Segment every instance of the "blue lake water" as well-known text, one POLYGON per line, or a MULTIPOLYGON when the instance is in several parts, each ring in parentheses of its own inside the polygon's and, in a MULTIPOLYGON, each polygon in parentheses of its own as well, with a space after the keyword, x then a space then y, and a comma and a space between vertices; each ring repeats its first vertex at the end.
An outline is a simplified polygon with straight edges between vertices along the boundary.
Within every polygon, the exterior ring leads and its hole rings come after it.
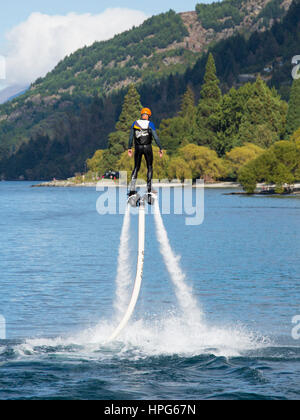
MULTIPOLYGON (((144 275, 141 293, 133 319, 115 343, 105 344, 105 340, 115 327, 115 300, 118 251, 124 215, 98 215, 95 205, 100 194, 93 188, 31 188, 31 182, 0 182, 0 313, 6 321, 6 340, 0 340, 0 399, 125 399, 182 399, 298 399, 300 395, 300 340, 296 337, 300 330, 291 320, 300 313, 300 199, 296 197, 227 196, 228 190, 205 189, 205 221, 200 226, 186 226, 184 215, 162 215, 173 251, 181 257, 180 264, 204 317, 201 328, 186 323, 181 315, 173 285, 160 253, 155 234, 154 216, 150 214, 146 216, 146 242, 144 275)), ((132 265, 136 264, 137 215, 131 217, 132 265)))

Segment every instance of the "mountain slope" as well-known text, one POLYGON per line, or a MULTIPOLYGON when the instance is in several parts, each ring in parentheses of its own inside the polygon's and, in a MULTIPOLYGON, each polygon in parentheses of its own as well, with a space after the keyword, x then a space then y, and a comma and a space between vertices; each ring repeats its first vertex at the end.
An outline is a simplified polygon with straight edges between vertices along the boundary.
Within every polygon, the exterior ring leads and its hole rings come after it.
POLYGON ((95 95, 104 97, 127 86, 131 83, 152 83, 171 74, 182 73, 195 64, 197 60, 208 47, 222 39, 226 39, 238 31, 249 33, 257 29, 263 30, 274 23, 273 14, 267 10, 274 2, 279 3, 281 12, 276 14, 276 18, 283 15, 291 0, 226 0, 210 5, 202 5, 210 15, 220 17, 217 22, 226 21, 226 24, 211 29, 205 13, 202 22, 198 4, 197 11, 178 14, 172 11, 150 18, 137 28, 125 32, 108 41, 96 42, 91 46, 80 49, 63 60, 44 78, 38 79, 25 94, 15 100, 0 107, 0 125, 1 151, 6 148, 8 153, 12 152, 22 143, 38 132, 46 130, 51 137, 52 133, 51 122, 47 121, 49 114, 68 109, 77 110, 79 104, 89 102, 95 95), (235 23, 227 15, 239 9, 244 19, 235 23))
MULTIPOLYGON (((202 23, 197 12, 189 12, 176 15, 173 11, 151 18, 138 28, 134 28, 106 42, 96 43, 91 47, 81 49, 60 62, 55 69, 43 79, 38 79, 25 94, 11 102, 0 106, 0 157, 4 158, 0 166, 0 172, 6 177, 14 177, 18 176, 46 178, 53 176, 66 176, 83 169, 83 163, 97 148, 106 147, 108 134, 113 130, 114 123, 117 119, 124 94, 124 88, 130 83, 138 83, 143 103, 155 107, 159 119, 169 117, 175 114, 182 95, 188 83, 194 86, 197 97, 206 60, 206 52, 211 49, 216 57, 217 67, 225 89, 234 83, 238 72, 250 68, 245 55, 249 48, 247 40, 255 28, 263 34, 269 34, 267 27, 274 25, 276 19, 284 14, 291 1, 269 0, 226 0, 220 3, 208 5, 213 12, 222 5, 239 7, 241 11, 247 11, 248 15, 231 27, 222 25, 211 29, 206 16, 202 23), (39 171, 30 169, 30 154, 24 159, 27 143, 29 150, 41 143, 39 171), (6 158, 12 153, 16 153, 24 143, 20 152, 23 157, 17 164, 6 158), (229 36, 237 32, 245 33, 247 39, 240 35, 229 36), (269 7, 276 3, 275 12, 269 7), (230 69, 229 64, 236 68, 230 69), (55 142, 57 147, 52 147, 55 142)), ((225 22, 233 9, 223 11, 224 17, 216 20, 225 22)))

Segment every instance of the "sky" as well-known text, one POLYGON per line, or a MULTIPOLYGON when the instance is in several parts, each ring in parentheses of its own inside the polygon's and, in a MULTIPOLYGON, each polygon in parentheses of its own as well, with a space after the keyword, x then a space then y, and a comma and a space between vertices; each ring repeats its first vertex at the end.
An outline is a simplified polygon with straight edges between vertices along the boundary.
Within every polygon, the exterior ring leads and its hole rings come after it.
MULTIPOLYGON (((201 0, 164 0, 164 2, 157 0, 146 1, 104 0, 49 0, 45 1, 35 0, 9 0, 2 8, 0 16, 0 90, 12 85, 27 86, 39 77, 43 77, 54 68, 57 63, 67 55, 86 45, 90 45, 94 42, 108 39, 119 33, 131 28, 133 25, 138 26, 146 19, 152 15, 167 11, 171 8, 178 12, 195 10, 195 5, 201 0)), ((202 3, 210 3, 212 0, 203 0, 202 3)))

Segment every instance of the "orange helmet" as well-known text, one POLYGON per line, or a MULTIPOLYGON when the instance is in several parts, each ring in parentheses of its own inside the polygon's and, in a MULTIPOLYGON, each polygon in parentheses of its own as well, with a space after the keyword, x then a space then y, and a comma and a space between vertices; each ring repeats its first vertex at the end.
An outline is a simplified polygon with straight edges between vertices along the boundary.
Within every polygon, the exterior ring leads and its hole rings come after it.
POLYGON ((147 114, 150 118, 152 115, 152 113, 150 109, 148 108, 143 108, 141 111, 141 115, 147 114))

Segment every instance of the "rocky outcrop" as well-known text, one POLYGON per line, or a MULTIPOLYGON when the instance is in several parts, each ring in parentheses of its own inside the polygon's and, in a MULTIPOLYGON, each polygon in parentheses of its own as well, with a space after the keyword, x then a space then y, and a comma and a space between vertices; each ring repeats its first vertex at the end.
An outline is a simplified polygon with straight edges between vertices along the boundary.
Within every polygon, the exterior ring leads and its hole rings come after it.
MULTIPOLYGON (((263 9, 273 0, 245 0, 241 7, 240 12, 244 17, 240 24, 218 31, 216 31, 212 28, 205 29, 202 25, 199 19, 196 11, 180 13, 181 18, 189 33, 189 34, 180 45, 180 46, 196 53, 204 51, 211 42, 217 42, 223 39, 226 39, 238 32, 246 32, 250 33, 256 31, 264 31, 274 24, 274 19, 270 19, 267 27, 263 25, 263 18, 258 18, 263 9)), ((289 8, 293 0, 283 0, 281 7, 286 12, 289 8)), ((231 18, 230 17, 225 17, 218 21, 222 22, 231 18)))

